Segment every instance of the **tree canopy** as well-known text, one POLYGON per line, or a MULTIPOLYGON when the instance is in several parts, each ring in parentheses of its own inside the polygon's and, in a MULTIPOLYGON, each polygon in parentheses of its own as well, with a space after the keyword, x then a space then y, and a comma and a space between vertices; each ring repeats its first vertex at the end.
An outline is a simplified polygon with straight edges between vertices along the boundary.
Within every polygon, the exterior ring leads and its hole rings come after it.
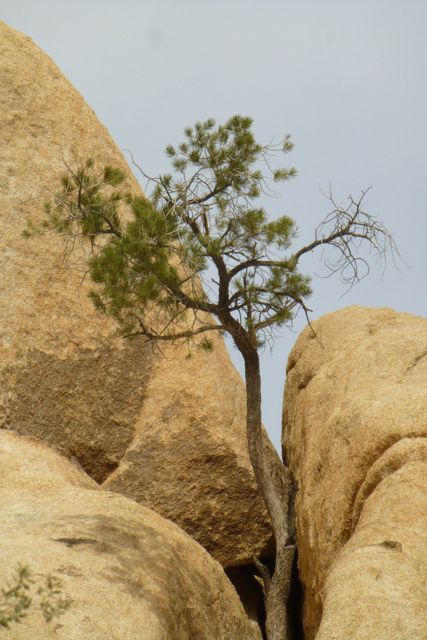
POLYGON ((210 331, 243 328, 255 349, 276 329, 291 321, 299 309, 307 310, 306 302, 311 293, 310 277, 299 272, 299 262, 303 255, 323 245, 336 249, 337 257, 329 266, 350 282, 358 278, 361 258, 356 255, 357 246, 365 239, 380 257, 392 247, 392 239, 381 223, 361 209, 364 193, 358 201, 351 199, 346 209, 337 206, 317 230, 313 242, 293 252, 291 248, 298 231, 295 221, 286 215, 270 220, 265 210, 258 202, 262 193, 270 193, 274 183, 288 180, 296 175, 296 168, 272 167, 278 155, 291 151, 293 145, 288 135, 280 144, 261 145, 255 140, 250 117, 234 116, 218 127, 212 119, 185 129, 185 140, 176 147, 169 145, 166 150, 175 172, 150 179, 141 169, 150 190, 145 197, 136 196, 124 190, 125 174, 113 166, 98 168, 91 159, 75 170, 70 169, 63 179, 63 189, 47 207, 47 225, 67 235, 87 237, 92 245, 93 253, 89 262, 91 278, 98 286, 91 294, 96 306, 116 318, 125 334, 141 333, 151 340, 176 339, 210 331), (150 323, 146 312, 156 307, 156 323, 150 323), (204 312, 214 315, 216 322, 208 321, 204 312))

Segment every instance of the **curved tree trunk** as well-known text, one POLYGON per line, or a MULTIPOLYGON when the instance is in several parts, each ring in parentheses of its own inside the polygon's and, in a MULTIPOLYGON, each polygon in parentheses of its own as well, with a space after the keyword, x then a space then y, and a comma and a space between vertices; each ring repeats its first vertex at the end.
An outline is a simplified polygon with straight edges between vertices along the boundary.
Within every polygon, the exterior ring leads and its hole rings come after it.
POLYGON ((293 559, 295 547, 291 544, 293 535, 292 516, 292 504, 293 494, 290 474, 262 429, 261 412, 261 382, 258 352, 254 348, 250 353, 244 352, 247 400, 247 434, 250 457, 259 489, 265 501, 272 523, 275 538, 276 556, 273 576, 269 579, 264 576, 264 583, 266 595, 267 634, 268 640, 289 640, 286 607, 289 592, 293 559))

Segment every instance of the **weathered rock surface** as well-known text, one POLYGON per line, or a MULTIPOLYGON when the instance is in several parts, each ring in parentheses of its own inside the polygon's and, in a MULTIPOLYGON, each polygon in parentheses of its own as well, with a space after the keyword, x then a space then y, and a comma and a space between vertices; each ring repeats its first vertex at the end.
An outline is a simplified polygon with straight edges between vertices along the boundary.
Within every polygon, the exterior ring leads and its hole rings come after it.
POLYGON ((297 520, 300 572, 305 592, 304 619, 307 638, 313 638, 321 620, 316 640, 369 640, 423 640, 427 635, 427 320, 391 310, 352 307, 328 315, 315 322, 301 334, 289 358, 284 411, 284 439, 288 460, 299 484, 297 499, 297 520))
MULTIPOLYGON (((0 178, 0 307, 0 424, 41 438, 79 459, 91 476, 100 481, 117 465, 133 436, 134 424, 142 403, 151 359, 150 353, 139 344, 126 345, 116 336, 114 323, 97 315, 87 297, 88 283, 82 281, 84 271, 83 248, 78 246, 70 257, 65 250, 63 240, 52 235, 27 240, 22 236, 27 220, 43 216, 43 204, 58 188, 60 176, 66 171, 64 160, 75 166, 78 161, 92 157, 126 168, 123 157, 93 112, 51 61, 29 38, 16 32, 0 22, 0 127, 1 135, 0 178)), ((137 188, 137 182, 129 175, 130 187, 137 188)))
POLYGON ((79 468, 40 442, 6 431, 0 431, 0 585, 4 585, 19 563, 28 564, 34 573, 48 574, 52 572, 61 577, 64 592, 73 599, 70 609, 62 616, 47 624, 35 607, 21 625, 12 625, 6 636, 12 640, 41 640, 51 638, 98 640, 204 640, 260 640, 259 628, 248 620, 238 597, 219 564, 200 546, 177 527, 150 510, 119 495, 102 490, 79 468))
MULTIPOLYGON (((52 62, 29 38, 0 23, 0 132, 2 153, 0 159, 0 309, 0 425, 41 439, 78 460, 90 476, 174 519, 226 566, 242 565, 267 549, 271 534, 264 506, 259 498, 246 450, 244 388, 227 355, 220 338, 212 355, 194 350, 190 359, 184 347, 166 348, 164 357, 156 356, 138 340, 126 343, 117 337, 114 322, 97 314, 86 297, 90 285, 84 278, 84 247, 77 246, 70 256, 59 237, 38 237, 27 241, 21 236, 27 220, 42 215, 44 201, 56 191, 65 168, 64 160, 73 165, 90 157, 128 170, 123 157, 90 108, 52 62)), ((129 188, 140 189, 129 171, 129 188)))
POLYGON ((173 346, 165 352, 165 357, 155 363, 134 440, 117 468, 102 485, 145 504, 178 524, 191 535, 225 566, 241 565, 252 561, 249 551, 260 553, 267 548, 270 533, 248 462, 242 450, 243 437, 240 430, 245 414, 245 403, 239 375, 230 365, 222 340, 217 338, 214 342, 214 353, 207 365, 205 353, 196 348, 191 348, 191 358, 186 357, 188 346, 173 346))

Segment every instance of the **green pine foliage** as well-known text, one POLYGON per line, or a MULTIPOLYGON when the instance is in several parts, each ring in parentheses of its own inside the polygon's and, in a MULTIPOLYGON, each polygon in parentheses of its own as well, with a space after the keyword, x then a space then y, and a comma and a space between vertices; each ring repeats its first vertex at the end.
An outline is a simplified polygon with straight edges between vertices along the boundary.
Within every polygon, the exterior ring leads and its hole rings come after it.
POLYGON ((291 321, 296 309, 311 293, 309 278, 299 273, 296 262, 284 254, 290 248, 297 231, 295 223, 288 215, 269 221, 266 211, 256 202, 272 183, 286 181, 297 174, 294 168, 269 168, 277 154, 289 152, 293 147, 288 135, 280 145, 262 145, 255 141, 250 117, 234 116, 223 125, 216 126, 214 120, 199 122, 185 130, 185 140, 176 147, 170 145, 165 149, 175 172, 151 180, 152 192, 144 199, 125 192, 123 172, 113 167, 97 168, 92 161, 63 177, 62 190, 46 207, 45 226, 60 233, 88 238, 92 244, 93 254, 90 260, 90 275, 98 287, 90 294, 95 305, 118 320, 124 333, 144 331, 144 316, 154 306, 164 314, 164 324, 171 336, 189 307, 195 311, 214 311, 225 303, 212 270, 220 264, 223 274, 227 273, 228 304, 232 315, 246 328, 257 334, 260 344, 263 333, 291 321), (202 288, 193 282, 196 273, 203 284, 202 288))
MULTIPOLYGON (((89 261, 90 275, 97 286, 91 294, 95 307, 115 317, 125 335, 142 334, 151 339, 176 339, 193 337, 195 326, 187 313, 190 308, 199 320, 198 331, 224 330, 237 337, 237 324, 247 333, 254 349, 273 336, 275 331, 292 321, 298 311, 308 312, 306 303, 311 294, 310 278, 299 271, 299 259, 320 246, 334 251, 338 259, 324 262, 330 273, 340 272, 343 282, 350 286, 369 271, 366 260, 356 255, 363 242, 381 259, 395 248, 392 238, 380 222, 362 210, 363 193, 358 201, 350 197, 348 206, 340 207, 329 197, 334 207, 317 230, 314 241, 296 251, 292 247, 298 232, 295 221, 286 215, 271 220, 259 202, 261 194, 270 193, 273 183, 286 181, 297 175, 294 168, 276 167, 278 155, 290 152, 293 146, 289 135, 279 144, 260 145, 255 139, 250 118, 237 115, 218 127, 212 118, 185 129, 185 140, 176 146, 169 145, 166 150, 174 171, 152 179, 141 170, 152 190, 144 197, 136 197, 125 190, 125 174, 115 166, 98 167, 91 159, 75 170, 70 168, 62 180, 62 189, 46 207, 46 217, 42 226, 44 230, 52 229, 65 236, 90 240, 92 255, 89 261), (154 328, 147 320, 153 309, 157 316, 154 328), (214 323, 206 321, 205 311, 214 316, 214 323)), ((29 225, 27 235, 35 230, 29 225)))
POLYGON ((46 622, 51 622, 54 618, 62 615, 70 608, 72 601, 69 597, 63 594, 61 580, 56 576, 52 574, 40 576, 33 574, 27 565, 19 565, 9 586, 0 589, 0 628, 9 629, 12 623, 21 623, 33 605, 40 610, 46 622))

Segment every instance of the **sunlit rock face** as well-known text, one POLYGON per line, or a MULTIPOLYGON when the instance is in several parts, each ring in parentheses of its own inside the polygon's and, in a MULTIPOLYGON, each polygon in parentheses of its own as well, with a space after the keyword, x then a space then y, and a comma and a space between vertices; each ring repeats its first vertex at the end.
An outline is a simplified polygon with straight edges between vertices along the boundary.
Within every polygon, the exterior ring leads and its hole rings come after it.
POLYGON ((427 632, 427 432, 427 320, 388 309, 352 307, 325 316, 303 331, 289 358, 285 397, 283 442, 289 463, 299 485, 296 505, 300 572, 305 592, 304 619, 307 637, 322 640, 367 639, 386 640, 423 639, 427 632))
POLYGON ((221 338, 216 338, 214 353, 205 353, 196 347, 170 346, 157 354, 140 340, 122 341, 113 322, 94 311, 87 297, 90 284, 85 276, 87 247, 77 242, 71 253, 61 238, 49 234, 25 240, 22 234, 28 219, 41 219, 44 201, 52 197, 66 168, 90 158, 120 167, 128 173, 128 189, 141 192, 118 149, 91 109, 46 54, 27 37, 0 23, 0 128, 1 132, 0 177, 0 426, 39 438, 79 462, 92 479, 143 503, 176 522, 213 554, 225 567, 252 563, 252 556, 268 553, 271 531, 265 509, 259 498, 247 453, 244 386, 230 361, 221 338))
POLYGON ((2 516, 0 523, 0 585, 5 587, 19 564, 28 565, 33 574, 44 576, 51 574, 62 580, 62 597, 67 596, 72 600, 69 610, 48 624, 34 604, 20 624, 12 624, 6 635, 12 640, 47 640, 53 638, 68 640, 127 640, 134 637, 149 640, 187 640, 191 638, 229 640, 243 639, 262 640, 257 625, 248 620, 238 596, 221 567, 202 547, 175 525, 152 511, 120 495, 104 491, 78 467, 39 441, 3 430, 0 434, 0 504, 2 516))
MULTIPOLYGON (((134 423, 142 404, 152 355, 140 344, 124 344, 115 334, 115 324, 96 313, 87 297, 89 286, 85 274, 84 248, 77 242, 71 255, 61 238, 51 235, 25 239, 23 233, 28 219, 39 220, 43 215, 43 204, 60 186, 59 178, 66 170, 66 162, 74 166, 79 159, 98 158, 122 167, 126 166, 123 157, 93 112, 48 57, 30 39, 0 23, 0 122, 2 142, 0 161, 0 267, 2 275, 0 282, 0 424, 43 439, 77 458, 96 481, 100 481, 117 465, 133 437, 134 423)), ((130 186, 137 189, 137 182, 129 175, 130 186)))

